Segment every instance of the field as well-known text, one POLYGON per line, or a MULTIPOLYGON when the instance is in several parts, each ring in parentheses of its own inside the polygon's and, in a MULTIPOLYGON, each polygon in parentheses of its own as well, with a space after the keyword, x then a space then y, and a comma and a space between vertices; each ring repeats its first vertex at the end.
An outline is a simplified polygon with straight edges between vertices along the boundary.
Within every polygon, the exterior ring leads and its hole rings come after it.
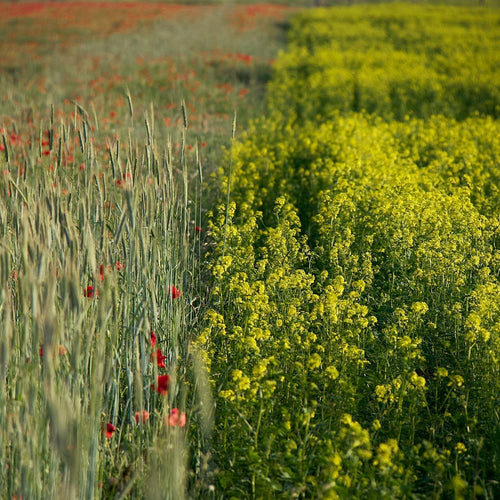
POLYGON ((68 498, 495 498, 500 495, 500 164, 500 12, 496 5, 385 4, 307 9, 276 4, 182 5, 159 3, 49 2, 3 4, 0 20, 0 350, 0 498, 68 498))

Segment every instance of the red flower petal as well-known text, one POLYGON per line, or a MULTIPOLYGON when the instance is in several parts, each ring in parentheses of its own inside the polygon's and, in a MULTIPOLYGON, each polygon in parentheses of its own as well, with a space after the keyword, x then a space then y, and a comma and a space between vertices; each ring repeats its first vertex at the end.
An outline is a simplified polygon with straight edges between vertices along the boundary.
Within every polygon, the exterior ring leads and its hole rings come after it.
POLYGON ((107 438, 111 438, 116 430, 116 428, 113 424, 109 423, 106 424, 105 434, 107 438))
POLYGON ((172 284, 171 291, 171 298, 174 299, 179 298, 181 296, 181 292, 173 285, 172 284))
POLYGON ((157 378, 157 386, 150 386, 155 389, 159 394, 166 395, 168 394, 169 386, 169 379, 170 379, 169 375, 159 375, 157 378))
POLYGON ((88 298, 93 298, 93 297, 98 295, 97 289, 96 291, 93 286, 88 286, 84 291, 84 296, 88 298))
POLYGON ((164 360, 167 359, 167 356, 163 355, 161 349, 157 349, 156 354, 151 354, 151 359, 155 359, 153 358, 156 357, 157 365, 160 368, 165 368, 165 365, 164 360))
POLYGON ((143 410, 135 413, 135 417, 136 423, 145 423, 149 418, 149 412, 145 410, 143 410))
POLYGON ((178 408, 173 408, 169 416, 168 417, 168 425, 171 426, 177 426, 184 427, 186 423, 186 416, 185 412, 179 412, 178 408))

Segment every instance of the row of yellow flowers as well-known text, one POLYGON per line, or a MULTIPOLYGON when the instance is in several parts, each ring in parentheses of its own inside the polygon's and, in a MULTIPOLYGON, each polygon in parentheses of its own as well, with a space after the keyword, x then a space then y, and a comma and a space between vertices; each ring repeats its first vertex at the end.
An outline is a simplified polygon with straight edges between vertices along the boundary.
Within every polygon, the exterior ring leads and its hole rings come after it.
MULTIPOLYGON (((451 93, 454 73, 460 85, 473 85, 464 75, 475 70, 476 59, 470 59, 459 74, 451 69, 440 81, 449 86, 429 100, 411 91, 413 71, 406 86, 396 79, 393 84, 415 102, 399 117, 388 86, 377 89, 373 102, 389 104, 384 108, 365 106, 362 88, 360 106, 342 94, 345 88, 352 98, 352 85, 331 79, 338 74, 338 60, 353 59, 369 73, 376 66, 398 68, 400 59, 413 66, 413 52, 424 55, 438 49, 447 56, 455 53, 444 33, 449 26, 477 42, 473 47, 481 61, 497 55, 489 42, 493 33, 487 29, 497 12, 455 9, 451 19, 440 9, 386 6, 369 9, 321 10, 299 14, 292 24, 290 50, 276 62, 277 71, 270 85, 269 117, 261 119, 234 147, 230 172, 221 168, 217 175, 222 200, 231 199, 212 214, 211 222, 214 301, 197 344, 205 351, 217 397, 216 457, 223 489, 237 498, 273 495, 277 497, 381 498, 495 495, 496 447, 490 433, 498 431, 500 324, 498 165, 500 128, 494 107, 485 109, 462 93, 451 93), (398 45, 397 54, 379 49, 388 42, 398 45), (433 39, 425 41, 431 26, 439 26, 433 39), (375 39, 372 52, 361 50, 375 39), (363 107, 377 114, 357 113, 363 107), (450 115, 431 117, 437 111, 450 115)), ((425 92, 432 91, 434 78, 416 80, 425 92)), ((498 88, 484 80, 485 92, 494 95, 498 88)), ((461 54, 448 64, 463 64, 461 54)), ((377 71, 369 82, 377 84, 377 71)))

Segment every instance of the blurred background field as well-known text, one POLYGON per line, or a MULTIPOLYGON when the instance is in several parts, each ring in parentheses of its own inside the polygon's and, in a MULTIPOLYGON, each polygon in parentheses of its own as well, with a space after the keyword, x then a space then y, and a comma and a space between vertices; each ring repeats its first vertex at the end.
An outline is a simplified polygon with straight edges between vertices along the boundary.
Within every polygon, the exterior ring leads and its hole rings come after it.
POLYGON ((129 112, 123 98, 127 89, 135 100, 136 112, 140 115, 153 103, 157 122, 163 131, 173 130, 182 120, 178 103, 185 98, 191 131, 203 142, 215 135, 229 137, 233 112, 237 110, 241 123, 250 115, 262 112, 264 85, 270 74, 273 59, 285 39, 281 23, 291 10, 281 6, 179 6, 160 4, 129 3, 117 9, 117 4, 55 4, 51 2, 47 4, 7 4, 4 9, 0 39, 3 56, 1 64, 2 102, 3 113, 8 116, 24 113, 44 112, 52 103, 66 113, 71 112, 73 100, 85 105, 91 101, 98 114, 104 118, 104 129, 120 128, 129 112))

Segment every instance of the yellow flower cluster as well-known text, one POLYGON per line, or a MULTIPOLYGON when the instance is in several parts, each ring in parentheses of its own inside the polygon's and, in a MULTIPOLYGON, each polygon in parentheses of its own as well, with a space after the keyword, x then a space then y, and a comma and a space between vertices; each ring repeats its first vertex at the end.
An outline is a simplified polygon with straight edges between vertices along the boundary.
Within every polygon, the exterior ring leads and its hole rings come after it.
MULTIPOLYGON (((491 27, 499 15, 487 9, 451 9, 409 6, 376 7, 305 11, 293 18, 289 49, 276 63, 277 71, 270 84, 270 115, 257 121, 233 148, 230 206, 221 206, 211 218, 212 252, 210 259, 216 301, 198 340, 210 354, 212 379, 220 398, 219 430, 232 438, 218 458, 230 468, 240 463, 237 474, 255 471, 248 480, 259 497, 273 484, 277 491, 291 492, 299 483, 306 496, 373 498, 447 494, 454 488, 453 477, 481 478, 483 490, 491 492, 497 471, 492 447, 482 444, 491 428, 499 425, 497 408, 500 391, 500 250, 500 169, 498 163, 500 148, 498 50, 491 27), (480 474, 466 459, 468 454, 482 454, 480 474)), ((222 168, 215 177, 224 195, 230 180, 222 168)))
POLYGON ((407 115, 425 117, 440 114, 462 119, 476 112, 498 116, 500 71, 498 66, 499 50, 496 32, 498 13, 495 9, 468 9, 446 6, 391 5, 390 9, 364 5, 302 13, 294 18, 289 36, 290 49, 277 61, 275 76, 270 86, 273 104, 285 113, 295 110, 301 119, 329 118, 338 111, 365 111, 389 118, 404 119, 407 115))

